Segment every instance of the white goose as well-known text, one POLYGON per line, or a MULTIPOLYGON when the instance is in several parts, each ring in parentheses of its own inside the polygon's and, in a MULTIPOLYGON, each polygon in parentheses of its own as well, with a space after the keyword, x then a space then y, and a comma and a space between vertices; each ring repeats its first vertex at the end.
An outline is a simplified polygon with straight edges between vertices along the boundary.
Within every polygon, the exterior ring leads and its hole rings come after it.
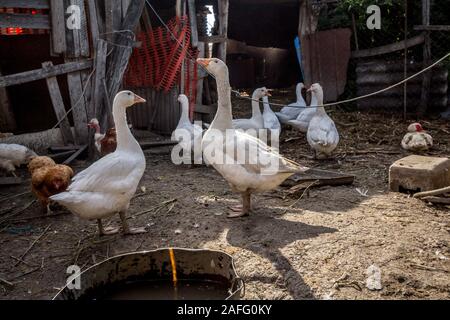
POLYGON ((258 130, 264 128, 264 120, 260 110, 259 101, 262 98, 266 96, 270 96, 269 90, 264 87, 255 90, 252 96, 252 100, 251 104, 252 108, 252 117, 249 119, 236 119, 232 121, 233 128, 238 129, 246 130, 253 129, 258 130))
POLYGON ((181 110, 182 110, 180 119, 175 131, 172 135, 172 141, 176 141, 180 143, 181 148, 190 156, 194 153, 194 163, 200 164, 202 160, 201 151, 201 147, 202 135, 203 131, 201 127, 196 124, 192 124, 189 118, 189 101, 187 96, 183 94, 179 94, 178 100, 181 105, 181 110), (197 151, 197 147, 199 148, 199 152, 193 152, 197 151))
POLYGON ((281 130, 281 125, 277 117, 270 107, 269 100, 268 96, 264 96, 266 97, 263 97, 263 103, 264 109, 263 114, 264 124, 264 128, 270 130, 270 133, 273 140, 274 135, 277 142, 278 141, 281 130))
POLYGON ((323 106, 323 88, 318 84, 313 84, 309 90, 317 100, 317 107, 314 115, 310 122, 307 133, 307 140, 314 152, 317 159, 321 159, 328 158, 338 145, 339 141, 339 135, 334 122, 327 114, 323 106))
POLYGON ((213 122, 204 135, 202 143, 203 156, 224 178, 230 185, 233 191, 241 193, 243 204, 242 208, 232 208, 234 212, 227 216, 231 218, 247 216, 251 210, 251 193, 267 191, 275 188, 290 176, 305 169, 280 155, 260 140, 233 128, 232 119, 231 90, 228 69, 224 62, 216 58, 210 59, 197 59, 197 62, 216 78, 218 94, 218 109, 213 122), (238 154, 246 156, 241 158, 238 154))
POLYGON ((309 108, 301 109, 302 110, 296 119, 288 121, 287 124, 291 125, 294 128, 304 133, 307 133, 310 121, 316 113, 316 108, 313 108, 318 106, 318 102, 316 96, 312 94, 311 101, 309 108))
POLYGON ((298 83, 296 87, 296 91, 297 101, 283 108, 282 109, 281 111, 276 113, 276 114, 278 118, 282 124, 287 124, 288 121, 296 119, 300 113, 305 108, 299 108, 301 107, 305 107, 306 103, 303 97, 302 92, 304 85, 303 83, 298 83))
POLYGON ((100 235, 117 233, 119 229, 104 230, 101 219, 106 218, 119 213, 122 222, 123 232, 127 234, 141 233, 145 232, 145 228, 129 228, 125 215, 133 196, 145 170, 146 162, 144 154, 139 144, 132 135, 126 119, 126 108, 138 103, 144 103, 144 99, 129 91, 122 91, 117 94, 113 103, 113 116, 117 133, 117 147, 116 151, 100 159, 74 177, 67 191, 49 198, 66 207, 73 213, 84 219, 97 219, 100 235))
POLYGON ((408 151, 417 152, 426 151, 433 146, 433 138, 427 133, 423 129, 420 123, 414 123, 408 126, 408 133, 404 137, 401 143, 402 148, 408 151))

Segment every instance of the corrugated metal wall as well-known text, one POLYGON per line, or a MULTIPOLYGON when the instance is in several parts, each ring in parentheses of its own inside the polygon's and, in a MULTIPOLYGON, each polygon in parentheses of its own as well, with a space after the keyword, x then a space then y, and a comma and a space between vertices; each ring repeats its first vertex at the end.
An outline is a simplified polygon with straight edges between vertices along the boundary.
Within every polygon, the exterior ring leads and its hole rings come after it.
MULTIPOLYGON (((403 61, 392 62, 378 61, 369 61, 371 62, 358 63, 356 70, 357 76, 357 95, 359 96, 368 94, 385 88, 401 81, 404 79, 404 68, 403 61)), ((436 67, 430 71, 432 75, 431 94, 428 108, 431 111, 439 111, 444 109, 447 105, 448 75, 448 70, 443 67, 436 67)), ((403 84, 393 89, 372 97, 358 101, 358 107, 362 109, 370 108, 397 111, 403 108, 403 84)), ((419 76, 408 82, 407 87, 407 104, 408 112, 415 112, 421 100, 422 76, 419 76)), ((412 64, 408 64, 408 77, 422 69, 422 63, 416 63, 412 64)))
POLYGON ((170 135, 177 126, 181 113, 180 106, 177 100, 179 91, 178 87, 174 87, 170 92, 166 94, 161 91, 157 91, 152 88, 132 88, 131 90, 142 97, 147 100, 147 103, 133 107, 128 109, 128 117, 134 128, 151 130, 156 133, 166 135, 170 135))

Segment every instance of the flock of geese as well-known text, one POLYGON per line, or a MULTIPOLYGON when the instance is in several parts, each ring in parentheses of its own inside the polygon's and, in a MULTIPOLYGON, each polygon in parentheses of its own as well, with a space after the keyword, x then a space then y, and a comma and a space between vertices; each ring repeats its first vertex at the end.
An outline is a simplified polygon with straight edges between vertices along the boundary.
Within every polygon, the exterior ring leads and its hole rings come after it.
MULTIPOLYGON (((323 90, 319 84, 314 84, 308 89, 312 94, 311 108, 298 108, 306 105, 301 93, 303 85, 297 85, 297 102, 284 108, 278 113, 272 112, 268 100, 271 91, 264 88, 257 89, 253 95, 252 106, 253 113, 251 118, 233 120, 228 68, 224 62, 216 58, 196 60, 216 79, 218 94, 218 108, 214 119, 205 132, 200 126, 191 123, 189 119, 189 103, 187 97, 182 95, 178 99, 182 107, 181 119, 178 127, 187 130, 191 135, 191 140, 184 147, 188 148, 194 143, 201 144, 204 162, 214 168, 228 183, 234 192, 239 193, 242 197, 242 206, 231 208, 228 218, 235 218, 249 215, 252 211, 251 194, 267 191, 275 188, 292 175, 304 172, 307 168, 280 155, 277 150, 256 137, 237 129, 268 129, 273 133, 279 135, 281 128, 281 123, 290 125, 307 134, 307 140, 318 158, 329 157, 339 142, 339 135, 332 119, 327 115, 323 106, 323 90), (243 150, 249 159, 242 161, 238 158, 238 150, 243 150), (227 134, 227 139, 217 139, 217 132, 227 134), (259 99, 263 99, 264 111, 262 115, 259 106, 259 99)), ((130 91, 120 91, 113 100, 113 117, 115 125, 117 145, 115 151, 106 155, 72 178, 71 183, 65 191, 50 197, 50 199, 62 205, 79 217, 90 220, 97 220, 100 235, 118 233, 120 228, 104 228, 101 220, 119 214, 124 234, 133 234, 146 232, 146 228, 131 228, 128 223, 126 214, 139 183, 146 169, 146 159, 140 146, 132 134, 126 118, 126 109, 145 100, 130 91)), ((420 144, 426 137, 419 124, 414 124, 409 128, 410 132, 405 139, 405 143, 420 144)), ((36 155, 25 152, 23 157, 27 159, 36 155)), ((3 157, 7 156, 7 145, 4 149, 3 157)))

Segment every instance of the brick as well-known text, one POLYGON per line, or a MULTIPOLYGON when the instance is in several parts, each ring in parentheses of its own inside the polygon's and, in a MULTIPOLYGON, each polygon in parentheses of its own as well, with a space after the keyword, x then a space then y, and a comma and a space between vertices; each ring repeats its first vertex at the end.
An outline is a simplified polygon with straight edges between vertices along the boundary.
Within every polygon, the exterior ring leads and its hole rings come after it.
POLYGON ((390 167, 389 174, 389 182, 390 190, 394 192, 401 192, 408 191, 417 192, 428 191, 450 186, 450 159, 446 158, 429 157, 425 156, 412 155, 397 161, 390 167))

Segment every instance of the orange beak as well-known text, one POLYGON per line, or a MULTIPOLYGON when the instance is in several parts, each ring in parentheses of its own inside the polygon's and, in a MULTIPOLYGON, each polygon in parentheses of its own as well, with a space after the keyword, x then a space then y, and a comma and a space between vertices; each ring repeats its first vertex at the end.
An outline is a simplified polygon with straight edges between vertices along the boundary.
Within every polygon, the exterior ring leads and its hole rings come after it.
POLYGON ((266 96, 271 97, 272 97, 271 91, 272 93, 273 91, 273 89, 267 89, 267 93, 266 96))
POLYGON ((135 104, 141 103, 145 103, 146 101, 146 100, 139 96, 135 94, 134 101, 135 104))
POLYGON ((308 91, 306 92, 312 92, 313 91, 312 88, 310 88, 306 90, 308 91))
POLYGON ((197 63, 201 65, 203 67, 207 68, 211 61, 211 59, 198 58, 197 61, 197 63))

